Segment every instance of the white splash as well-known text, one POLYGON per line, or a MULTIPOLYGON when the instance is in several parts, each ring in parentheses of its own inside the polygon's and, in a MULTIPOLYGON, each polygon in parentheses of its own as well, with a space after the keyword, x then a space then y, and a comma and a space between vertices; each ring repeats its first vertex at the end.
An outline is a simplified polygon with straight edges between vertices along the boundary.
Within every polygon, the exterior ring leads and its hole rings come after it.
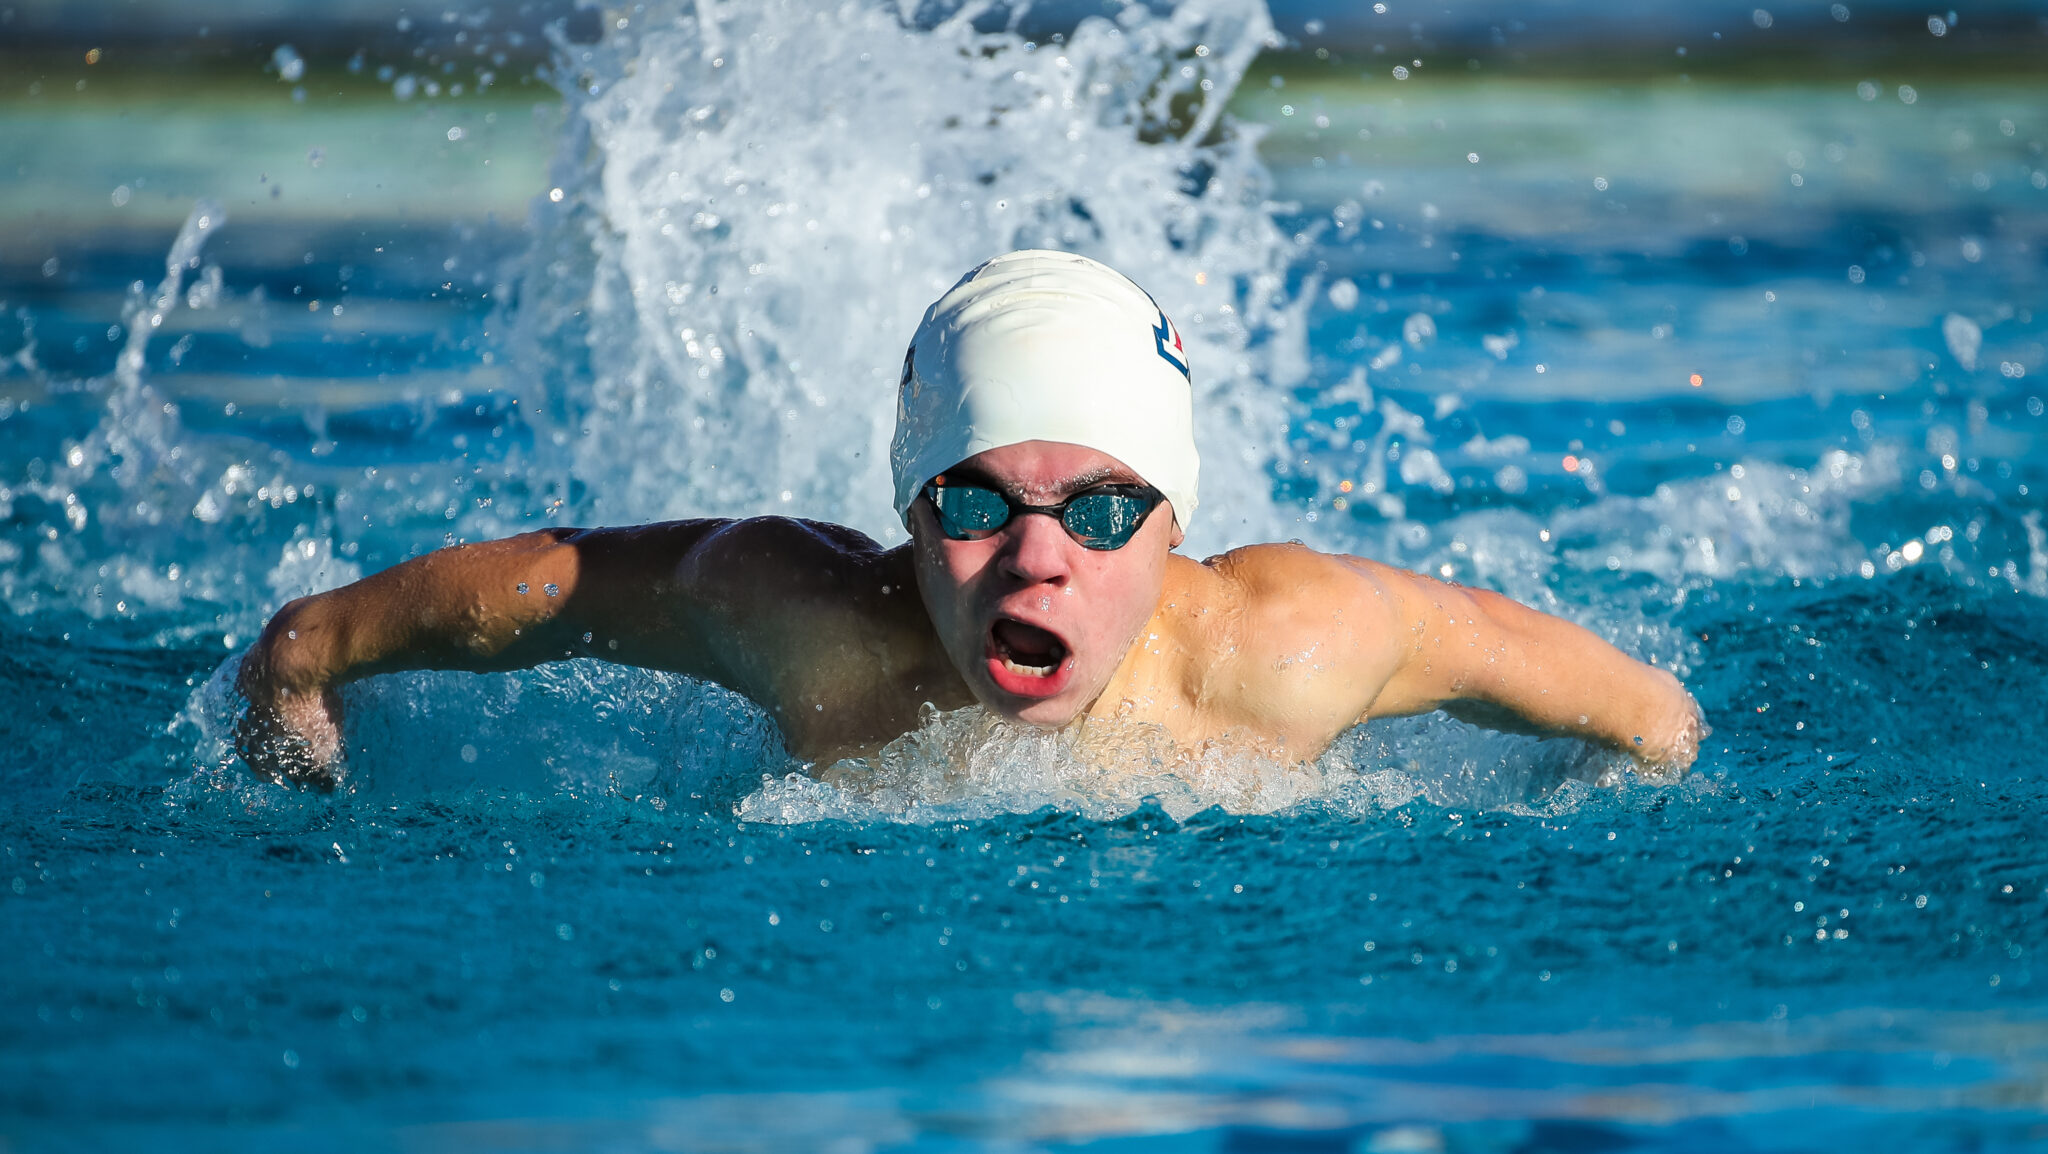
POLYGON ((25 564, 0 567, 0 598, 18 611, 33 611, 49 595, 97 617, 136 608, 177 606, 203 571, 204 596, 233 581, 221 567, 191 565, 192 544, 186 534, 185 517, 206 486, 203 446, 184 430, 176 405, 151 383, 145 371, 148 347, 178 307, 211 308, 220 274, 212 265, 202 270, 203 246, 227 221, 220 205, 203 199, 193 207, 165 256, 164 275, 153 290, 136 281, 123 308, 123 342, 111 376, 83 383, 106 397, 100 419, 89 435, 62 447, 46 477, 23 488, 63 512, 62 527, 54 525, 25 564), (186 278, 199 273, 189 294, 186 278))
POLYGON ((887 448, 902 352, 926 305, 975 263, 1013 247, 1055 247, 1089 254, 1134 277, 1174 316, 1192 346, 1205 495, 1191 550, 1234 544, 1269 519, 1263 466, 1284 442, 1284 389, 1305 370, 1305 332, 1283 276, 1295 245, 1272 222, 1253 132, 1225 120, 1222 106, 1273 30, 1260 0, 1188 0, 1164 15, 1130 4, 1116 21, 1087 18, 1061 43, 1033 44, 1014 31, 976 32, 981 7, 961 8, 929 27, 892 5, 810 0, 705 1, 638 8, 596 47, 564 46, 559 82, 570 99, 572 130, 555 178, 564 197, 540 203, 540 238, 515 320, 517 360, 542 367, 525 411, 541 416, 558 485, 574 477, 590 495, 577 516, 610 520, 780 512, 840 520, 886 540, 902 538, 889 507, 887 448))
POLYGON ((812 777, 799 773, 768 779, 735 810, 746 821, 799 822, 829 819, 933 821, 1054 807, 1106 820, 1130 812, 1150 797, 1176 820, 1218 804, 1234 812, 1270 812, 1327 792, 1323 770, 1289 763, 1255 748, 1181 751, 1161 727, 1096 719, 1055 731, 1009 723, 977 706, 940 714, 929 709, 921 726, 886 746, 875 758, 841 761, 812 777))
POLYGON ((1492 733, 1436 715, 1378 724, 1350 731, 1318 758, 1303 763, 1268 745, 1219 743, 1199 750, 1182 749, 1158 726, 1097 719, 1053 731, 1009 723, 976 706, 945 713, 929 710, 919 728, 889 744, 876 757, 843 761, 819 771, 768 775, 734 807, 741 820, 781 824, 825 821, 944 822, 1053 808, 1105 821, 1122 816, 1149 802, 1178 822, 1212 807, 1234 814, 1274 813, 1311 805, 1358 816, 1394 809, 1419 798, 1434 805, 1498 809, 1556 808, 1561 785, 1618 780, 1628 764, 1625 758, 1569 740, 1541 741, 1492 733))

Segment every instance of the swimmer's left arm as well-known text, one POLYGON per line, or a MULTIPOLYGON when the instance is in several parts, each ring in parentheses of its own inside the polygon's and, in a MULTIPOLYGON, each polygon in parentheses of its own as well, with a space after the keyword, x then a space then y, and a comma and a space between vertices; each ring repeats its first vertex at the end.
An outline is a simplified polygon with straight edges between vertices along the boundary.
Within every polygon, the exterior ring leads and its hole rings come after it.
POLYGON ((1374 717, 1404 715, 1439 709, 1472 723, 1509 731, 1584 738, 1629 754, 1647 769, 1683 773, 1696 757, 1702 721, 1698 706, 1671 672, 1639 662, 1583 628, 1488 591, 1470 589, 1369 562, 1347 559, 1346 563, 1368 588, 1363 592, 1398 623, 1400 655, 1363 715, 1374 717))

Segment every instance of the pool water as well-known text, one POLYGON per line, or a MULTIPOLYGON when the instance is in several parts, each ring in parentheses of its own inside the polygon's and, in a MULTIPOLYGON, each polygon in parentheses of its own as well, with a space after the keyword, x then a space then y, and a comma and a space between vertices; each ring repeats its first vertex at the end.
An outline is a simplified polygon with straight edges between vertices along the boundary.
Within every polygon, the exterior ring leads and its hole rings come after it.
POLYGON ((1640 77, 1612 82, 1342 66, 1262 47, 1274 25, 1257 2, 1212 0, 1086 24, 1058 43, 860 5, 758 4, 653 4, 555 46, 552 92, 508 81, 460 97, 273 94, 98 103, 62 84, 7 104, 0 139, 38 164, 4 193, 25 229, 0 243, 0 685, 0 1136, 11 1148, 747 1150, 1113 1149, 1447 1151, 2037 1149, 2048 1140, 2048 994, 2033 982, 2048 894, 2040 696, 2048 689, 2047 94, 2026 79, 1640 77), (348 780, 331 796, 256 784, 230 752, 235 659, 276 606, 444 544, 548 525, 773 512, 834 518, 894 540, 884 475, 895 366, 922 307, 976 258, 1022 244, 1074 247, 1129 271, 1173 313, 1194 350, 1206 484, 1188 552, 1291 537, 1511 593, 1682 673, 1714 728, 1689 779, 1645 782, 1575 744, 1491 735, 1439 716, 1363 726, 1311 767, 1217 760, 1175 777, 1104 773, 1063 738, 937 715, 845 789, 790 761, 762 715, 721 689, 581 661, 515 675, 403 674, 349 687, 348 780))

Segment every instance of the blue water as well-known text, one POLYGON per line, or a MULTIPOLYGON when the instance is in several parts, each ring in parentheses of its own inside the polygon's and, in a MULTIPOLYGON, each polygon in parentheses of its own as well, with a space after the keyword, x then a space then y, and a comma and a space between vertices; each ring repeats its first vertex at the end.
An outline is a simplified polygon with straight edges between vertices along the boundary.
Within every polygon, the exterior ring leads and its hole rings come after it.
POLYGON ((9 147, 98 138, 106 159, 15 187, 30 225, 0 248, 0 685, 0 1138, 16 1149, 1054 1149, 1589 1151, 2038 1148, 2048 1140, 2048 1001, 2032 972, 2048 901, 2040 696, 2048 689, 2048 417, 2043 416, 2047 102, 2037 84, 1876 79, 1551 81, 1336 70, 1254 54, 1268 24, 1256 4, 1214 3, 1061 46, 811 4, 648 8, 594 45, 559 45, 564 101, 423 98, 372 104, 168 102, 150 116, 62 100, 9 105, 9 147), (1176 313, 1204 375, 1205 515, 1190 550, 1291 536, 1510 592, 1681 670, 1714 728, 1690 779, 1641 782, 1571 744, 1487 735, 1440 717, 1365 726, 1310 768, 1215 763, 1202 781, 1104 778, 1029 735, 978 739, 971 718, 938 718, 865 795, 811 782, 743 701, 678 679, 578 662, 518 675, 405 674, 350 687, 349 780, 331 797, 256 784, 226 748, 233 659, 277 604, 437 546, 543 524, 779 510, 891 532, 876 454, 899 346, 933 291, 988 251, 1051 240, 1126 266, 1176 313), (1163 132, 1142 103, 1162 59, 1236 96, 1221 136, 1163 132), (244 143, 164 157, 197 124, 244 143))

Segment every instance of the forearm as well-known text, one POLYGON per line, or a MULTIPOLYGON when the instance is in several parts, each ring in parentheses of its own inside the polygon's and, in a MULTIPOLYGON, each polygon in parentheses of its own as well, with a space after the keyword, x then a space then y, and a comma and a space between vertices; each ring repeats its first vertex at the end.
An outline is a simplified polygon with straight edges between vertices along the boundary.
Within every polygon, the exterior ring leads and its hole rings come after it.
POLYGON ((250 706, 237 723, 237 746, 252 769, 275 779, 331 788, 341 751, 341 702, 335 687, 374 674, 413 669, 448 669, 483 672, 521 668, 574 656, 595 655, 693 673, 702 665, 688 622, 671 619, 672 572, 677 559, 718 523, 680 522, 625 530, 547 530, 498 541, 448 548, 401 564, 346 587, 292 602, 278 612, 242 660, 236 684, 250 706))
POLYGON ((242 679, 246 689, 257 679, 282 692, 310 692, 378 673, 424 668, 487 671, 518 668, 571 655, 563 616, 579 574, 575 552, 561 543, 575 531, 565 529, 446 549, 403 563, 343 588, 294 601, 277 612, 245 662, 242 679))
POLYGON ((1626 675, 1607 677, 1604 688, 1610 691, 1589 697, 1554 691, 1533 702, 1523 699, 1510 706, 1482 698, 1461 698, 1445 702, 1441 709, 1455 718, 1492 729, 1543 736, 1575 736, 1630 754, 1645 765, 1688 767, 1696 754, 1702 720, 1697 705, 1675 677, 1647 666, 1637 666, 1641 684, 1623 688, 1617 685, 1626 675))
POLYGON ((1581 737, 1630 754, 1645 765, 1683 769, 1693 761, 1699 737, 1700 713, 1692 698, 1672 673, 1640 662, 1583 628, 1491 593, 1474 593, 1479 608, 1509 640, 1500 646, 1499 659, 1485 666, 1486 671, 1471 678, 1463 704, 1479 712, 1511 714, 1537 732, 1581 737))

